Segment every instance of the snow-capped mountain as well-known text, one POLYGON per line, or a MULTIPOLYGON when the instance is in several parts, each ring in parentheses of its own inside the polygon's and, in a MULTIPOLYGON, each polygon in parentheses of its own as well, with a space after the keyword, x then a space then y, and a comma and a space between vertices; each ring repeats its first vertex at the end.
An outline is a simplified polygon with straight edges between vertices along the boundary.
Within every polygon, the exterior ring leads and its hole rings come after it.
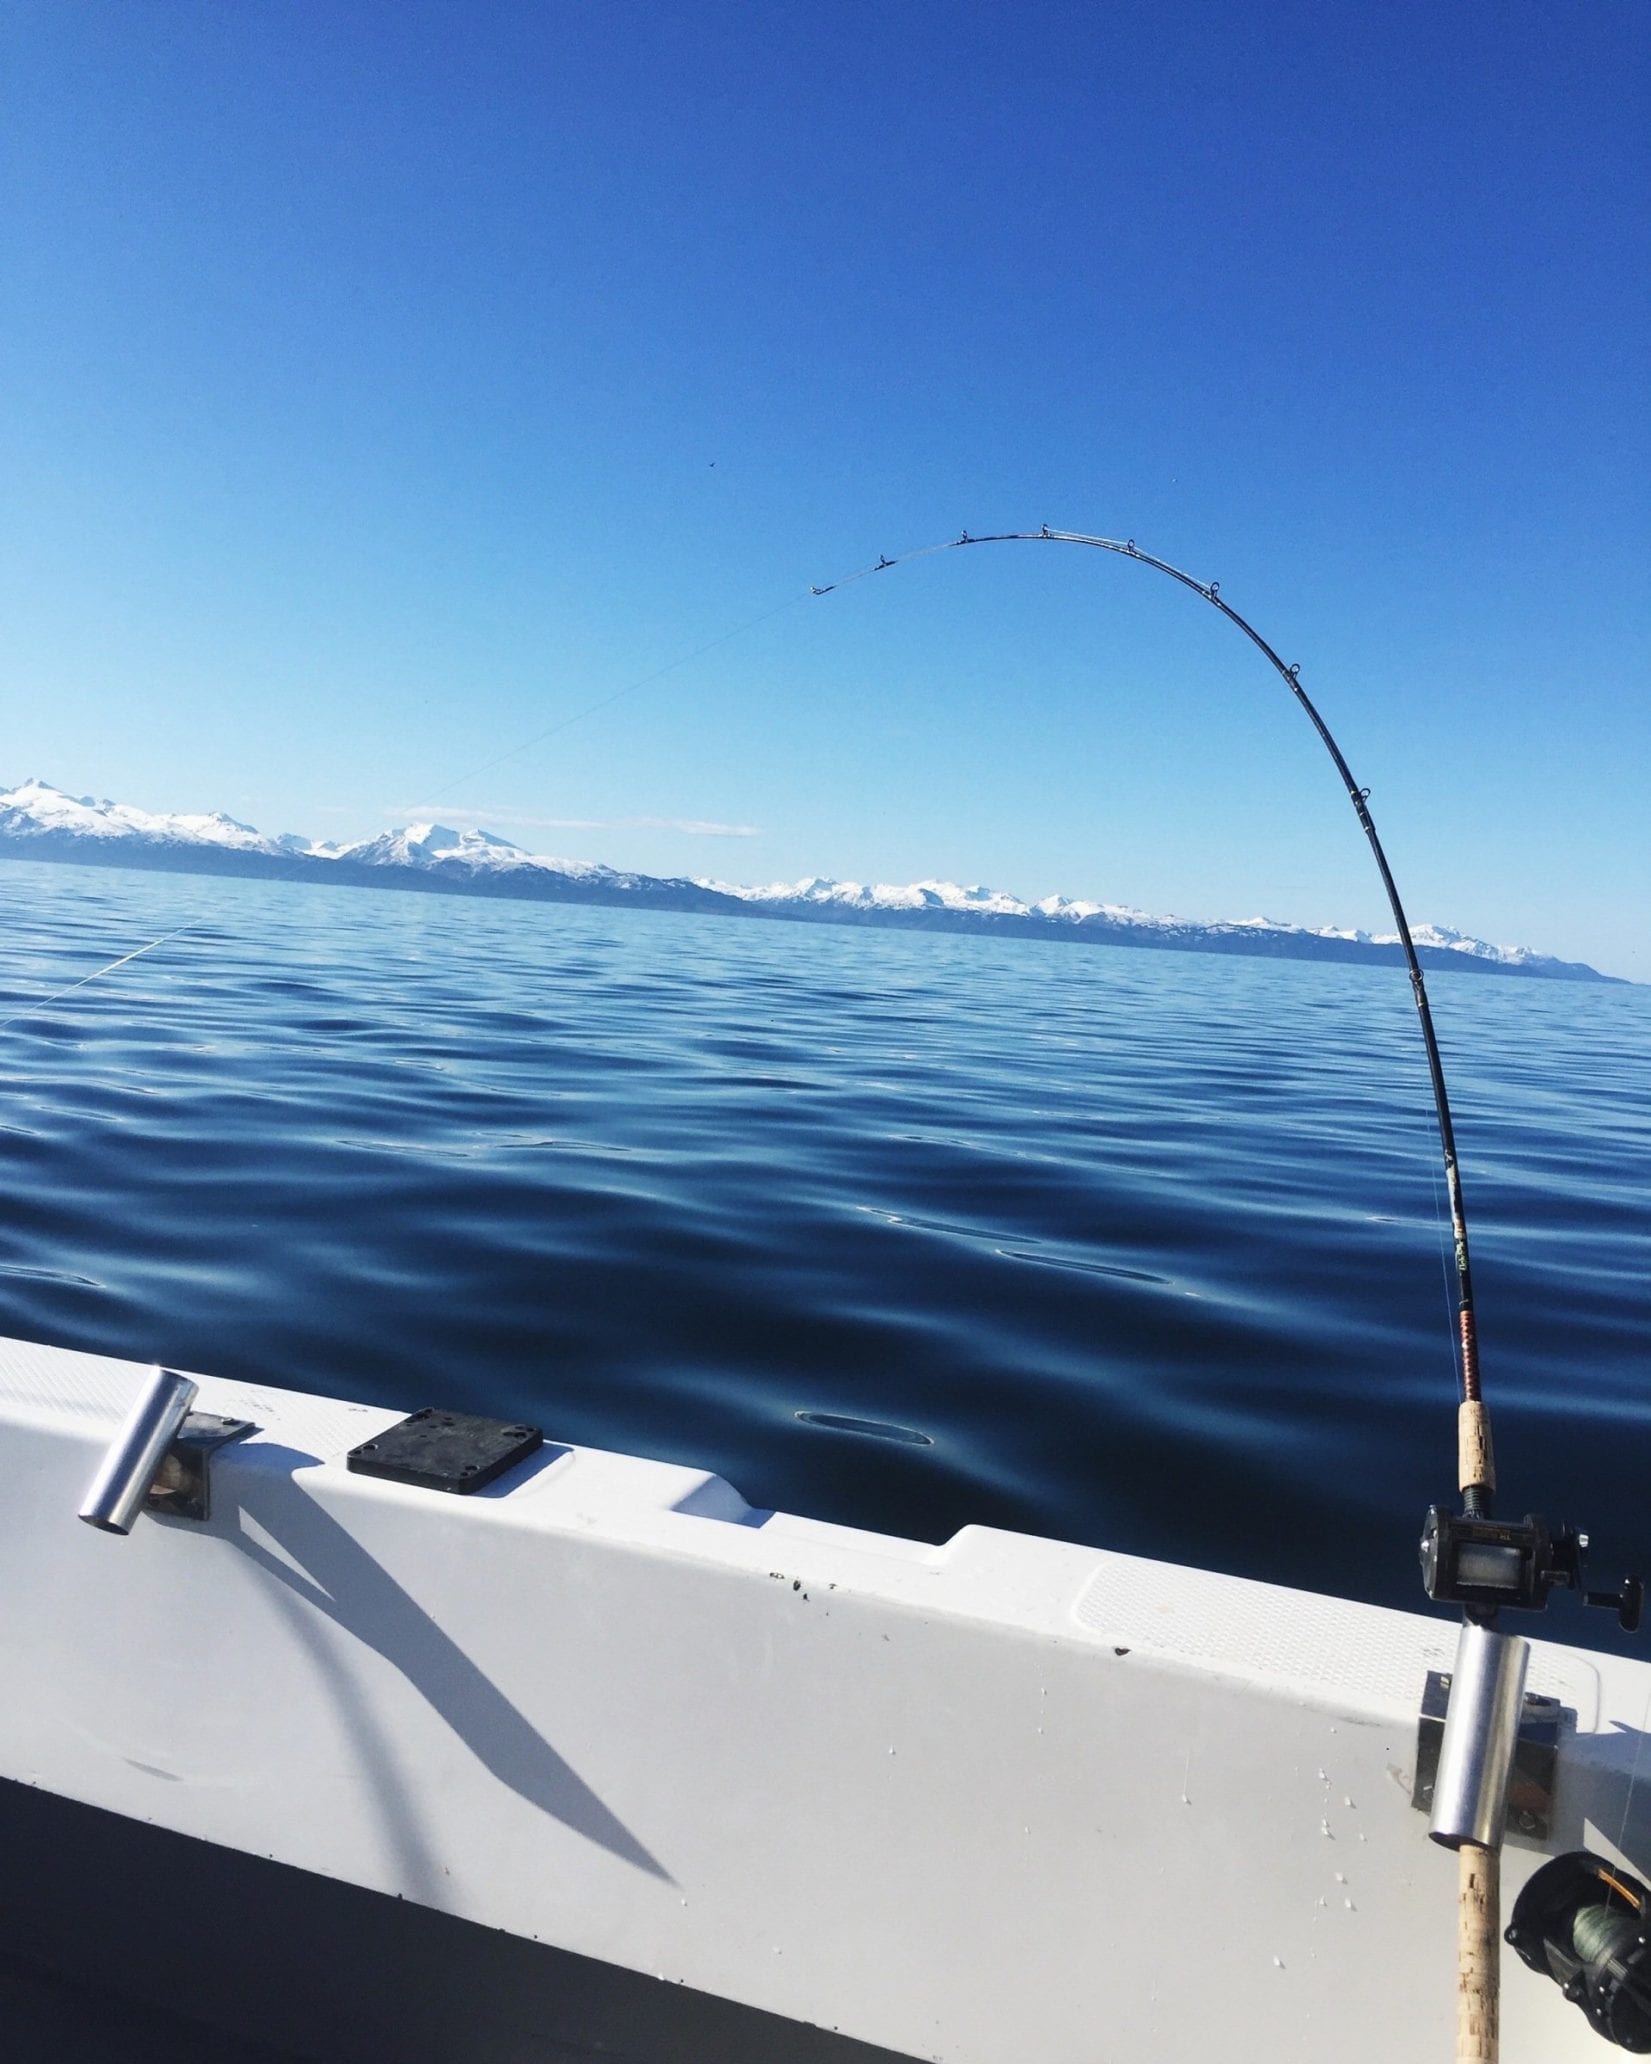
POLYGON ((532 857, 502 837, 479 829, 456 830, 437 824, 419 824, 387 831, 374 838, 346 843, 320 842, 308 849, 318 857, 350 860, 363 864, 421 867, 456 862, 470 866, 509 866, 532 863, 532 857))
MULTIPOLYGON (((1350 961, 1393 961, 1397 937, 1330 926, 1311 928, 1259 917, 1209 923, 1147 913, 1126 905, 1051 895, 1034 902, 982 886, 927 880, 900 886, 818 878, 760 886, 649 876, 589 862, 533 854, 490 832, 422 822, 353 842, 309 842, 292 833, 271 837, 223 814, 154 813, 111 801, 70 795, 36 779, 0 793, 0 856, 71 860, 563 901, 626 904, 771 918, 1073 939, 1084 943, 1350 961)), ((1419 956, 1426 965, 1573 980, 1610 981, 1590 967, 1515 946, 1497 946, 1446 926, 1423 923, 1412 929, 1419 956)))
POLYGON ((270 838, 223 813, 193 814, 150 813, 132 806, 86 796, 77 798, 32 778, 9 792, 0 793, 0 835, 10 838, 65 836, 78 839, 135 841, 179 845, 199 844, 246 852, 277 853, 294 849, 307 851, 309 843, 292 837, 270 838))
POLYGON ((705 880, 702 885, 750 903, 778 904, 793 903, 858 910, 904 910, 949 909, 1001 915, 1024 915, 1029 907, 1016 898, 978 886, 966 887, 931 880, 899 887, 843 882, 812 876, 794 884, 779 883, 758 888, 705 880))
POLYGON ((529 853, 486 830, 417 823, 354 842, 308 841, 292 833, 269 837, 222 814, 153 813, 93 797, 75 797, 35 779, 0 793, 0 855, 246 875, 268 875, 342 883, 606 903, 636 903, 676 909, 739 908, 727 899, 692 882, 623 872, 600 864, 529 853))
MULTIPOLYGON (((1227 950, 1239 950, 1246 936, 1254 939, 1340 942, 1362 949, 1397 947, 1398 935, 1335 927, 1310 928, 1262 917, 1208 923, 1148 913, 1126 905, 1050 896, 1033 903, 987 887, 931 880, 900 886, 809 877, 797 882, 753 887, 708 880, 700 885, 777 913, 852 913, 867 916, 949 912, 988 918, 1024 920, 1054 927, 1157 934, 1165 941, 1229 942, 1227 950)), ((1422 924, 1411 928, 1417 949, 1465 956, 1497 968, 1554 969, 1571 966, 1522 946, 1497 946, 1442 925, 1422 924)))

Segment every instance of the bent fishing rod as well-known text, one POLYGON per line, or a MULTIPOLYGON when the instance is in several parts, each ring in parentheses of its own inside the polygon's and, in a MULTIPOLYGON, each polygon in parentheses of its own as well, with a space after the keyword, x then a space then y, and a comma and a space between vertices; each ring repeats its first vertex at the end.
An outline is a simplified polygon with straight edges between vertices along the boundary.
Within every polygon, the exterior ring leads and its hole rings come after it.
POLYGON ((1459 1359, 1459 1483, 1468 1515, 1489 1517, 1496 1482, 1488 1414, 1482 1395, 1466 1213, 1448 1091, 1423 972, 1400 895, 1368 805, 1370 790, 1358 783, 1324 719, 1300 682, 1300 665, 1287 664, 1272 645, 1221 596, 1219 582, 1205 582, 1162 559, 1139 549, 1133 540, 1122 541, 1044 527, 1035 532, 1013 532, 974 536, 966 531, 957 539, 890 558, 811 592, 822 596, 861 579, 936 552, 1006 542, 1047 542, 1082 546, 1126 557, 1169 577, 1209 602, 1261 652, 1304 711, 1334 763, 1374 857, 1395 924, 1410 981, 1425 1050, 1443 1158, 1454 1251, 1459 1359))
MULTIPOLYGON (((1431 1600, 1461 1607, 1462 1625, 1435 1782, 1430 1834, 1459 1853, 1459 2060, 1494 2064, 1498 2042, 1499 1857, 1529 1644, 1496 1628, 1503 1608, 1542 1609, 1555 1587, 1572 1588, 1589 1604, 1613 1608, 1626 1631, 1638 1627, 1645 1587, 1631 1576, 1613 1593, 1585 1589, 1586 1535, 1527 1514, 1521 1522, 1497 1521, 1492 1512, 1496 1481, 1489 1417, 1482 1393, 1466 1209, 1445 1074, 1422 967, 1394 877, 1369 808, 1369 789, 1359 784, 1324 718, 1302 685, 1299 671, 1221 594, 1218 581, 1204 581, 1128 541, 1045 527, 956 538, 878 561, 810 592, 819 597, 919 558, 975 546, 1026 542, 1081 546, 1126 558, 1167 577, 1211 605, 1258 649, 1301 707, 1329 755, 1371 850, 1393 918, 1424 1042, 1446 1182, 1455 1265, 1460 1514, 1435 1505, 1427 1512, 1420 1546, 1424 1586, 1431 1600)), ((1554 1862, 1565 1885, 1546 1895, 1541 1913, 1526 1913, 1523 1895, 1508 1937, 1535 1968, 1543 1968, 1547 1936, 1565 1932, 1594 1892, 1598 1860, 1583 1852, 1554 1862)), ((1637 1971, 1608 1983, 1637 1992, 1651 1977, 1637 1971)))
MULTIPOLYGON (((1536 1535, 1492 1517, 1496 1478, 1488 1411, 1482 1392, 1467 1217, 1449 1095, 1423 969, 1393 873, 1369 807, 1370 789, 1359 784, 1323 716, 1302 685, 1300 665, 1286 663, 1274 646, 1222 595, 1218 581, 1205 581, 1127 541, 1043 526, 1036 530, 970 534, 880 559, 853 573, 810 590, 821 597, 920 558, 977 546, 1021 542, 1072 545, 1106 552, 1148 567, 1204 599, 1259 650, 1304 712, 1332 761, 1374 858, 1396 929, 1423 1040, 1446 1179, 1456 1285, 1456 1352, 1460 1396, 1458 1420, 1458 1482, 1464 1509, 1459 1517, 1432 1511, 1427 1526, 1436 1552, 1423 1555, 1428 1594, 1437 1601, 1462 1604, 1469 1617, 1489 1625, 1503 1605, 1541 1607, 1556 1585, 1582 1590, 1582 1554, 1587 1539, 1563 1528, 1552 1534, 1535 1521, 1536 1535), (1461 1553, 1466 1548, 1510 1550, 1519 1548, 1517 1567, 1507 1554, 1461 1553)), ((1631 1579, 1616 1594, 1584 1594, 1588 1603, 1614 1606, 1626 1629, 1637 1625, 1640 1598, 1631 1579)))

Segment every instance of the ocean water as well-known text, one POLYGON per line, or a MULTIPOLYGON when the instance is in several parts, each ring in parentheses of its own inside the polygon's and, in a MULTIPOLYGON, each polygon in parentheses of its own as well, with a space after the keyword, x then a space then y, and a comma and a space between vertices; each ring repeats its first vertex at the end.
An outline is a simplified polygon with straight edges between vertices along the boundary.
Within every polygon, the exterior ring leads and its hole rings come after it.
MULTIPOLYGON (((549 1435, 713 1468, 753 1502, 936 1542, 975 1521, 1407 1606, 1422 1605, 1414 1547, 1424 1504, 1453 1494, 1455 1374, 1436 1139, 1409 989, 1400 972, 10 863, 0 871, 0 1328, 3 1333, 408 1407, 439 1403, 542 1422, 549 1435), (150 939, 179 935, 56 1001, 40 1000, 150 939)), ((1440 974, 1431 987, 1456 1112, 1506 1510, 1534 1507, 1592 1530, 1598 1582, 1651 1559, 1651 991, 1440 974)), ((1613 1647, 1614 1622, 1558 1604, 1552 1634, 1613 1647)))

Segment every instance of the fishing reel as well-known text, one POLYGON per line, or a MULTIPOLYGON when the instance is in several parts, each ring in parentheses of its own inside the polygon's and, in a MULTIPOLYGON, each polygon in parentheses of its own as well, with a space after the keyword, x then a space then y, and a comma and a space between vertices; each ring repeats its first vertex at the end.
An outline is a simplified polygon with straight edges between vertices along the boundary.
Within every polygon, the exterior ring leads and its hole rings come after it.
POLYGON ((1592 1591, 1584 1588, 1588 1536, 1566 1526, 1551 1530, 1542 1519, 1528 1514, 1521 1521, 1501 1520, 1431 1506, 1427 1512, 1419 1547, 1425 1591, 1434 1602, 1460 1605, 1470 1618, 1491 1617, 1504 1606, 1541 1611, 1554 1587, 1576 1590, 1587 1605, 1614 1610, 1621 1628, 1631 1633, 1640 1626, 1646 1585, 1640 1577, 1626 1576, 1616 1591, 1592 1591))
POLYGON ((1518 1897, 1505 1938, 1529 1968, 1551 1977, 1607 2041, 1636 2054, 1651 2051, 1651 1892, 1628 1872, 1585 1849, 1554 1858, 1535 1872, 1518 1897))

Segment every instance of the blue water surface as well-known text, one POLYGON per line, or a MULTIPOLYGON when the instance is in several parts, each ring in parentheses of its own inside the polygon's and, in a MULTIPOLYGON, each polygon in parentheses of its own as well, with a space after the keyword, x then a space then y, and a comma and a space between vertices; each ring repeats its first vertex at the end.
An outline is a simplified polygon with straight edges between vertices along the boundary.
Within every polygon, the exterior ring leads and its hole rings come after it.
MULTIPOLYGON (((1408 986, 1398 971, 5 862, 0 878, 0 1332, 411 1408, 433 1402, 541 1421, 551 1436, 710 1467, 754 1502, 938 1542, 970 1521, 1036 1532, 1406 1606, 1421 1605, 1414 1551, 1422 1507, 1453 1492, 1455 1378, 1432 1112, 1408 986), (57 1001, 39 1000, 155 936, 188 930, 57 1001)), ((1506 1497, 1591 1527, 1601 1567, 1651 1558, 1651 991, 1443 973, 1432 979, 1473 1221, 1484 1362, 1506 1497)), ((1554 1611, 1551 1632, 1614 1646, 1606 1615, 1554 1611)))

